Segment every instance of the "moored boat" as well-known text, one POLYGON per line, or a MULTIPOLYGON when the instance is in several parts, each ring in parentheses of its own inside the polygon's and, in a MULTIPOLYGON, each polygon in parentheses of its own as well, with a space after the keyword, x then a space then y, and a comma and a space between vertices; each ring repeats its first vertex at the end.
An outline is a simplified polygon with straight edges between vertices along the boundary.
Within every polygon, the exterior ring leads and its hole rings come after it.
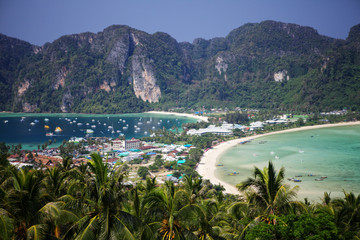
POLYGON ((87 129, 86 132, 87 134, 91 134, 95 132, 91 129, 87 129))
POLYGON ((55 130, 56 133, 58 133, 62 132, 62 129, 60 127, 56 127, 55 130))

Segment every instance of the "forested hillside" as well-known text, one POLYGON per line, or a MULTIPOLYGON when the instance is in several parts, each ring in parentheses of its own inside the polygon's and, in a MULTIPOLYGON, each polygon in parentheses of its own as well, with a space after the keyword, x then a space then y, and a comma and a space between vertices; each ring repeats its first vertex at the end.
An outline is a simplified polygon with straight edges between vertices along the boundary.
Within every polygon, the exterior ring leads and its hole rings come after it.
POLYGON ((64 36, 51 43, 38 46, 0 34, 0 110, 32 112, 71 112, 106 113, 140 112, 152 109, 166 109, 172 107, 194 107, 198 106, 215 107, 222 106, 233 107, 274 108, 303 111, 320 111, 345 108, 356 110, 360 108, 360 24, 351 28, 348 38, 344 40, 334 39, 320 35, 314 29, 297 25, 271 21, 265 21, 260 23, 246 24, 230 32, 226 37, 207 40, 203 39, 196 39, 191 43, 179 43, 167 33, 150 34, 125 26, 111 26, 98 33, 86 33, 64 36))

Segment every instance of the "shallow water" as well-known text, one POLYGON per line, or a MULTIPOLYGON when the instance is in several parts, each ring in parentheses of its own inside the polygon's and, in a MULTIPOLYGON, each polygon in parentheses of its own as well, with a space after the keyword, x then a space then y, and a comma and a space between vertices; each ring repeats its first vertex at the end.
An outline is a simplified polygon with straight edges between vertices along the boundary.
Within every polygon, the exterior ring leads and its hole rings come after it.
POLYGON ((167 115, 142 113, 136 114, 104 114, 100 115, 94 114, 35 114, 13 113, 0 113, 0 142, 5 142, 10 145, 13 144, 22 144, 22 149, 37 149, 39 144, 40 145, 51 139, 57 143, 50 146, 54 147, 60 145, 63 140, 68 140, 72 137, 86 137, 86 129, 91 129, 95 132, 90 136, 101 137, 108 137, 117 138, 121 133, 125 135, 126 139, 130 139, 133 137, 138 138, 149 135, 152 130, 165 128, 170 129, 174 126, 180 129, 183 123, 198 121, 192 118, 167 115), (55 127, 60 127, 63 131, 60 133, 54 133, 55 127), (51 137, 46 136, 46 132, 51 132, 55 135, 51 137), (46 125, 50 126, 48 130, 43 127, 46 125), (91 125, 97 126, 93 129, 91 125), (45 122, 45 118, 50 119, 45 122), (34 120, 38 120, 37 124, 34 120), (32 121, 35 124, 31 125, 32 121), (25 117, 22 121, 22 117, 25 117))
POLYGON ((340 127, 335 127, 301 131, 274 135, 258 138, 249 143, 237 146, 224 153, 220 158, 219 163, 223 164, 223 167, 218 167, 215 173, 217 177, 229 183, 234 185, 244 180, 252 174, 254 166, 261 168, 267 166, 269 159, 273 162, 277 171, 281 167, 285 167, 285 175, 286 179, 299 175, 303 176, 296 178, 303 180, 299 184, 286 180, 291 186, 299 186, 298 198, 302 199, 306 197, 311 200, 319 201, 325 192, 331 192, 331 197, 343 197, 343 190, 352 191, 356 194, 360 194, 360 126, 342 126, 340 127), (321 176, 328 176, 322 181, 314 181, 321 176), (229 176, 230 172, 237 172, 240 174, 229 176))

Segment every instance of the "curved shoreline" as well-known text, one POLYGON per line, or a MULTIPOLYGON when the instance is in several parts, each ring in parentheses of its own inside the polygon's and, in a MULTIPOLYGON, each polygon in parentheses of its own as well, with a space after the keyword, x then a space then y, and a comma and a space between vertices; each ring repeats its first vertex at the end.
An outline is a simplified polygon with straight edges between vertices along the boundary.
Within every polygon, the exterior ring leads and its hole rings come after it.
POLYGON ((194 114, 182 113, 173 112, 157 111, 148 111, 143 113, 159 114, 166 115, 170 115, 182 117, 187 117, 197 119, 203 121, 208 122, 208 117, 195 115, 194 114))
POLYGON ((257 135, 241 138, 224 142, 216 146, 204 153, 198 165, 197 170, 200 175, 205 179, 209 179, 213 184, 219 184, 223 185, 225 189, 225 193, 234 194, 240 194, 236 187, 223 181, 219 179, 215 176, 216 163, 223 153, 224 153, 230 148, 235 146, 241 142, 247 141, 266 136, 285 133, 301 131, 315 129, 333 127, 341 126, 345 126, 360 125, 360 120, 355 122, 347 122, 331 124, 327 124, 311 126, 307 126, 298 128, 287 129, 285 130, 273 132, 257 135))

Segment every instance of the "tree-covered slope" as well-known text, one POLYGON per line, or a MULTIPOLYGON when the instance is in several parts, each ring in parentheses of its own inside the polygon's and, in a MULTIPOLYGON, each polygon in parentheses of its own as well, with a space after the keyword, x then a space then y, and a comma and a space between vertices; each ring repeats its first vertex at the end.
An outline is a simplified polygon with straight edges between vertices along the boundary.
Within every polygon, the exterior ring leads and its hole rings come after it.
POLYGON ((126 26, 111 26, 98 33, 84 33, 65 36, 39 47, 0 34, 0 89, 3 93, 0 98, 0 110, 35 112, 65 112, 114 113, 143 111, 152 108, 166 108, 178 106, 192 107, 197 106, 228 106, 277 108, 303 110, 325 110, 345 107, 360 109, 358 89, 360 73, 359 68, 360 25, 354 26, 346 40, 339 40, 319 35, 313 28, 271 21, 264 22, 244 25, 232 31, 225 38, 203 39, 195 39, 193 43, 179 43, 166 33, 149 34, 126 26))

